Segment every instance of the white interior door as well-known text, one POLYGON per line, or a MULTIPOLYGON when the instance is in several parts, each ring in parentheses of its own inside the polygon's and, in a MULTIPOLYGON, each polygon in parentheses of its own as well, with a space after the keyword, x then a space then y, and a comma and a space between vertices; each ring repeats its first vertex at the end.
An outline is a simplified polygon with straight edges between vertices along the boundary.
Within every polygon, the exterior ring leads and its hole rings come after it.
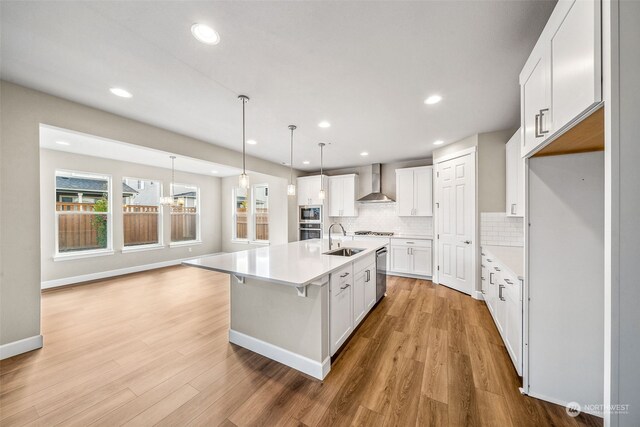
POLYGON ((437 230, 438 260, 439 272, 438 277, 439 283, 452 288, 471 295, 475 287, 474 261, 473 263, 475 231, 475 153, 438 163, 436 180, 438 211, 437 230))

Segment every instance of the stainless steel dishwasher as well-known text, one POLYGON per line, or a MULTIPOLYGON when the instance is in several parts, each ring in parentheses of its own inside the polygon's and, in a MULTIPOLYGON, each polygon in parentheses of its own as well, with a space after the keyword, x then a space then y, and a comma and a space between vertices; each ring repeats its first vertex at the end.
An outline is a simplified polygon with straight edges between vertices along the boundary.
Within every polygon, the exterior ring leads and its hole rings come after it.
POLYGON ((380 301, 381 298, 385 295, 386 291, 387 269, 387 247, 384 247, 376 251, 376 279, 377 277, 376 286, 376 302, 380 301))

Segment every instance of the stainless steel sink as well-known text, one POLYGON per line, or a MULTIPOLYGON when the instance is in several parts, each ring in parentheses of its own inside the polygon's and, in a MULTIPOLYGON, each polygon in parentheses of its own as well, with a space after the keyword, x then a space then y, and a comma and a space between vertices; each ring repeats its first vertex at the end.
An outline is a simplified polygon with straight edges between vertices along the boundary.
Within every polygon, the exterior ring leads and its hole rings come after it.
POLYGON ((331 255, 349 257, 361 252, 365 250, 366 249, 356 248, 341 248, 334 250, 324 253, 326 255, 331 255))

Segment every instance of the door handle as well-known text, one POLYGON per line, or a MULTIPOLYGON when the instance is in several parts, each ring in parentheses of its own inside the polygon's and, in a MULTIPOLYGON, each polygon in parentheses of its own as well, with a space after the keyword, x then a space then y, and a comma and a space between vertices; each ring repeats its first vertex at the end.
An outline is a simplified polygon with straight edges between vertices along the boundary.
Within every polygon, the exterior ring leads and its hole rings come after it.
POLYGON ((541 109, 540 112, 540 117, 539 121, 540 127, 540 136, 542 136, 545 134, 549 133, 549 131, 547 129, 546 132, 543 128, 543 121, 544 113, 549 111, 549 109, 547 108, 545 109, 541 109))
POLYGON ((472 243, 472 241, 470 240, 466 240, 462 242, 466 244, 468 245, 472 243))
POLYGON ((502 290, 503 290, 505 286, 500 284, 499 287, 499 299, 503 301, 505 301, 505 299, 502 295, 502 290))

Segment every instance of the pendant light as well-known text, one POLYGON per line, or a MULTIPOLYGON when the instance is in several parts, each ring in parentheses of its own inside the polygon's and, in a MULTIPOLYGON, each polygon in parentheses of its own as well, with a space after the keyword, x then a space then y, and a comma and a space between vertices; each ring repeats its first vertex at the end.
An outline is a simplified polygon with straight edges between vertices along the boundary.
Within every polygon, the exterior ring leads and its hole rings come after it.
POLYGON ((243 148, 242 155, 243 171, 239 178, 239 187, 243 189, 249 189, 249 178, 246 172, 246 153, 245 120, 245 104, 249 101, 249 97, 245 95, 239 95, 237 99, 240 99, 242 103, 242 132, 243 148))
POLYGON ((291 133, 290 157, 290 179, 289 184, 287 187, 287 194, 290 196, 296 196, 296 186, 293 182, 293 167, 292 169, 293 161, 293 142, 294 140, 293 135, 294 131, 297 127, 294 125, 289 125, 288 128, 290 129, 291 133))
POLYGON ((160 204, 163 206, 170 206, 174 205, 174 201, 173 192, 175 177, 175 162, 176 156, 171 155, 173 156, 170 156, 171 160, 172 168, 171 166, 172 171, 172 175, 170 187, 169 196, 165 196, 160 198, 160 204))
POLYGON ((324 200, 326 196, 325 190, 324 190, 323 169, 323 149, 325 145, 325 143, 319 143, 320 151, 321 151, 320 155, 321 159, 321 169, 320 173, 321 183, 321 188, 318 196, 320 200, 324 200))

